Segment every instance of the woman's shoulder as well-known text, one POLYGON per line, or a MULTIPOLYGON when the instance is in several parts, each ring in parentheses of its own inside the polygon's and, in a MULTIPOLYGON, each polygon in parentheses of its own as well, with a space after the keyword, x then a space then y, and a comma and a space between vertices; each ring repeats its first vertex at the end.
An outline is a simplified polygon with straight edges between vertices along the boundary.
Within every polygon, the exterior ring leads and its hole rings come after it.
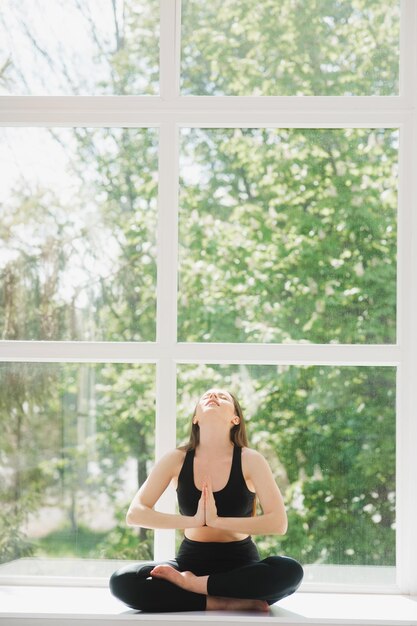
POLYGON ((187 444, 183 444, 172 450, 173 459, 177 461, 177 463, 182 464, 185 459, 187 453, 191 448, 187 444))
POLYGON ((242 470, 247 483, 248 488, 252 491, 256 491, 255 485, 252 481, 252 477, 256 472, 257 467, 259 463, 259 460, 262 455, 255 449, 244 446, 242 446, 242 454, 241 458, 242 464, 242 470))
POLYGON ((161 457, 160 462, 176 467, 180 463, 184 460, 186 452, 179 447, 177 448, 172 448, 169 450, 161 457))
POLYGON ((182 450, 181 447, 171 449, 164 454, 159 462, 164 464, 168 467, 171 472, 173 476, 178 474, 183 462, 185 457, 186 451, 182 450))
POLYGON ((248 446, 242 446, 242 456, 243 454, 245 455, 252 458, 261 456, 259 452, 256 449, 247 447, 248 446))
POLYGON ((184 443, 183 443, 179 445, 172 451, 175 453, 177 453, 178 456, 183 455, 185 455, 191 448, 190 444, 184 443))
POLYGON ((255 462, 261 457, 262 457, 261 453, 256 450, 257 449, 246 447, 248 446, 242 446, 242 459, 243 459, 247 462, 255 462))
POLYGON ((182 445, 172 450, 172 452, 173 456, 180 460, 185 458, 186 455, 190 448, 186 445, 182 445))
POLYGON ((263 464, 267 463, 267 461, 263 454, 257 450, 253 448, 245 447, 247 446, 242 446, 242 461, 245 465, 248 470, 258 467, 263 464))

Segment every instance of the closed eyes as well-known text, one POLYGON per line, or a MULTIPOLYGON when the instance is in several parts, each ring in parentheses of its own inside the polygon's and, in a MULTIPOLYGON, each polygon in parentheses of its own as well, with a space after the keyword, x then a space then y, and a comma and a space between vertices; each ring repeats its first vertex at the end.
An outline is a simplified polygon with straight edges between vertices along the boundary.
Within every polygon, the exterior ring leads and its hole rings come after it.
MULTIPOLYGON (((221 394, 217 394, 218 396, 229 400, 229 397, 225 394, 219 393, 221 394)), ((203 399, 209 396, 211 394, 204 394, 202 397, 203 399)))

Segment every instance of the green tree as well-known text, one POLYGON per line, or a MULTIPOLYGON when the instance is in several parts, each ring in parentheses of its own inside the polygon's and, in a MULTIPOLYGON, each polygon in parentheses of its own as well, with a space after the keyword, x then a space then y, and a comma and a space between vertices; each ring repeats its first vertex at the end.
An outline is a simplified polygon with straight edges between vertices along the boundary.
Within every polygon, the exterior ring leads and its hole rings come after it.
POLYGON ((179 336, 181 341, 271 342, 306 341, 317 343, 391 343, 395 341, 396 273, 396 182, 398 131, 389 129, 232 129, 189 131, 183 141, 184 154, 200 169, 203 183, 189 181, 184 166, 180 214, 180 261, 179 336), (204 294, 200 301, 191 296, 196 293, 204 294))
POLYGON ((259 96, 281 95, 286 96, 397 95, 399 78, 399 28, 400 6, 398 0, 382 3, 377 0, 356 0, 349 2, 334 0, 314 0, 307 3, 302 0, 263 0, 255 4, 249 0, 216 0, 205 4, 197 0, 183 0, 182 5, 182 46, 181 85, 183 94, 259 96))

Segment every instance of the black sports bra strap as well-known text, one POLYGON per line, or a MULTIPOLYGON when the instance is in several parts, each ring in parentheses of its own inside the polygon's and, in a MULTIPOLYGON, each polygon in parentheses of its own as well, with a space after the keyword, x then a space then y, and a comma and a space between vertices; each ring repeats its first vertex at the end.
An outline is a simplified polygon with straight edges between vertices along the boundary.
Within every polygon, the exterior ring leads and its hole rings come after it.
POLYGON ((234 446, 232 461, 231 475, 233 476, 239 469, 239 456, 238 456, 241 449, 235 443, 234 446))
POLYGON ((186 474, 188 477, 191 470, 191 475, 192 477, 193 459, 194 449, 188 449, 186 453, 180 473, 182 475, 186 474))

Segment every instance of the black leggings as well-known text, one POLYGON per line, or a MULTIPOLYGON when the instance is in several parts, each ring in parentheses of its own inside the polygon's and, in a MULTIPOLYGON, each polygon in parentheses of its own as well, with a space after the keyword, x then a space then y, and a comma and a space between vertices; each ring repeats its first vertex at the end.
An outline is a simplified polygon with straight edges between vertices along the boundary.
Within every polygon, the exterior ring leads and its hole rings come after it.
POLYGON ((148 612, 201 611, 206 609, 207 596, 184 589, 165 579, 150 576, 150 572, 157 564, 167 564, 180 571, 191 571, 198 576, 209 575, 207 583, 207 595, 216 596, 265 600, 270 605, 295 592, 299 586, 303 577, 303 567, 293 558, 282 556, 270 556, 261 560, 256 546, 250 535, 243 540, 230 542, 198 542, 184 537, 175 559, 157 562, 151 561, 123 566, 112 574, 109 582, 111 593, 132 609, 148 612))

